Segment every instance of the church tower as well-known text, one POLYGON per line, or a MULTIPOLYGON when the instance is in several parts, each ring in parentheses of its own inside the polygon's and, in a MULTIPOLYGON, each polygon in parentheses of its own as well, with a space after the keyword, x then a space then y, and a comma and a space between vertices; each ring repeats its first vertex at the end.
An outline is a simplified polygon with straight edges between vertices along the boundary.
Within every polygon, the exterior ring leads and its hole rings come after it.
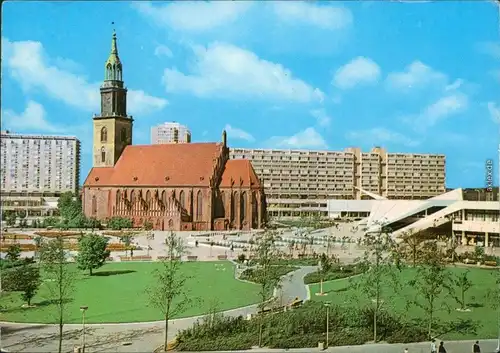
POLYGON ((122 64, 119 58, 118 53, 116 33, 113 31, 111 47, 111 52, 105 64, 105 70, 104 81, 100 89, 101 99, 101 108, 100 115, 94 115, 93 122, 93 167, 111 167, 115 165, 122 153, 125 147, 132 144, 132 133, 133 121, 132 116, 127 116, 126 104, 127 102, 127 90, 124 86, 123 77, 122 64))

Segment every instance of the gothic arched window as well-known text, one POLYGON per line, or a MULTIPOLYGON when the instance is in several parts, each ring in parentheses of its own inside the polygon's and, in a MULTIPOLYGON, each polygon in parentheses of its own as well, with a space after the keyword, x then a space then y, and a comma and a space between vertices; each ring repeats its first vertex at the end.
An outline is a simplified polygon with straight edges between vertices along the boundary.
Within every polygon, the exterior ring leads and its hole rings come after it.
POLYGON ((106 79, 110 79, 111 77, 111 64, 108 64, 106 67, 106 79))
POLYGON ((101 149, 101 162, 104 163, 106 162, 106 153, 104 145, 101 149))
POLYGON ((93 197, 92 195, 92 199, 91 212, 94 217, 97 213, 97 200, 95 194, 93 197))
POLYGON ((230 218, 232 222, 233 221, 235 220, 236 210, 236 203, 235 205, 236 199, 236 192, 232 193, 231 194, 231 198, 230 202, 231 204, 230 208, 231 212, 230 218))
POLYGON ((150 205, 151 198, 151 194, 149 190, 146 193, 146 198, 145 200, 148 206, 150 205))
POLYGON ((198 191, 197 196, 197 208, 196 213, 197 219, 198 221, 202 220, 203 212, 203 196, 201 191, 198 191))
POLYGON ((179 194, 179 201, 181 205, 182 208, 185 209, 185 194, 183 190, 181 190, 179 194))
POLYGON ((135 200, 135 193, 133 189, 130 193, 130 201, 132 205, 134 204, 135 200))
POLYGON ((166 192, 164 191, 162 191, 161 196, 161 200, 164 206, 166 206, 166 192))
POLYGON ((241 194, 240 205, 240 218, 241 222, 245 221, 246 217, 247 207, 247 196, 246 192, 244 192, 241 194))
POLYGON ((101 142, 107 142, 107 129, 106 127, 102 127, 100 132, 100 136, 101 142))
POLYGON ((121 194, 120 190, 117 190, 116 193, 116 206, 118 207, 121 201, 121 194))

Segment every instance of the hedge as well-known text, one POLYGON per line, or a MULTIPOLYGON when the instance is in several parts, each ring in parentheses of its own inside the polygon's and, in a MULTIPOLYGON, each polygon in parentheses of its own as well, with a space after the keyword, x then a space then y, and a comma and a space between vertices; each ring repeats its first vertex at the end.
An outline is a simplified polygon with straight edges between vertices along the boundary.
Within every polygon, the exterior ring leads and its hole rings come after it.
POLYGON ((83 232, 69 231, 37 231, 33 233, 42 237, 55 238, 60 236, 63 237, 80 236, 83 232))
MULTIPOLYGON (((351 264, 349 265, 335 265, 325 276, 324 281, 336 280, 353 276, 363 273, 363 268, 359 265, 351 264)), ((314 272, 307 274, 304 278, 304 283, 307 284, 319 283, 321 280, 321 276, 319 272, 314 272)))

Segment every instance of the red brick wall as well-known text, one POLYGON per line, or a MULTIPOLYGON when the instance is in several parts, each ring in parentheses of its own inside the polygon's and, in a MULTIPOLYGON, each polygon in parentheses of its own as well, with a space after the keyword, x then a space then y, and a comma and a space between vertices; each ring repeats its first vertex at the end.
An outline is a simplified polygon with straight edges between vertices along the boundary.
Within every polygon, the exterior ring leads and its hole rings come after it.
MULTIPOLYGON (((84 187, 82 198, 84 212, 87 217, 94 217, 103 220, 116 216, 130 218, 134 221, 134 226, 139 227, 147 220, 151 221, 155 229, 169 229, 169 222, 172 218, 173 223, 172 230, 207 230, 224 227, 224 222, 215 225, 213 217, 215 205, 215 191, 210 188, 192 188, 188 187, 180 188, 126 188, 84 187), (187 222, 177 218, 164 215, 155 204, 154 196, 157 189, 160 197, 164 190, 168 198, 175 191, 175 198, 179 200, 181 190, 184 191, 185 203, 185 208, 191 218, 191 222, 187 222), (135 197, 139 198, 139 191, 143 192, 141 197, 145 200, 147 191, 150 191, 151 201, 148 212, 141 209, 129 210, 122 204, 118 209, 116 203, 116 191, 127 191, 128 198, 134 189, 135 197), (202 195, 202 213, 201 218, 197 218, 198 200, 198 190, 202 195), (97 215, 92 215, 92 199, 95 195, 97 203, 97 215), (192 192, 193 198, 189 198, 192 192)), ((229 224, 232 229, 242 229, 249 230, 252 226, 252 217, 259 217, 252 213, 252 191, 257 193, 257 200, 260 201, 260 190, 252 190, 248 188, 222 188, 225 217, 230 223, 231 217, 231 191, 235 196, 235 213, 233 225, 229 224), (241 209, 240 196, 242 192, 247 192, 245 221, 240 223, 240 213, 241 209)), ((260 219, 264 220, 266 216, 262 215, 260 219)), ((258 211, 262 211, 262 207, 258 207, 258 211)))

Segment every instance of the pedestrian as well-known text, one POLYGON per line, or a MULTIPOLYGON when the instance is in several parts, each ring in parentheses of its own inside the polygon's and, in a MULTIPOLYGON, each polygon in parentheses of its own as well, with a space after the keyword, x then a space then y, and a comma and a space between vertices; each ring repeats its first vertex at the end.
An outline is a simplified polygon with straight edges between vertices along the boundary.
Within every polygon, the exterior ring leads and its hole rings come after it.
POLYGON ((442 341, 441 340, 439 347, 438 353, 446 353, 446 350, 444 346, 444 342, 442 341))
POLYGON ((197 239, 195 242, 195 247, 199 247, 198 246, 199 243, 197 239))
POLYGON ((481 350, 479 345, 479 341, 476 341, 473 346, 473 353, 481 353, 481 350))
POLYGON ((431 353, 437 353, 437 347, 436 349, 435 339, 432 339, 431 342, 431 353))
POLYGON ((404 353, 409 353, 409 352, 408 348, 405 348, 404 353))

